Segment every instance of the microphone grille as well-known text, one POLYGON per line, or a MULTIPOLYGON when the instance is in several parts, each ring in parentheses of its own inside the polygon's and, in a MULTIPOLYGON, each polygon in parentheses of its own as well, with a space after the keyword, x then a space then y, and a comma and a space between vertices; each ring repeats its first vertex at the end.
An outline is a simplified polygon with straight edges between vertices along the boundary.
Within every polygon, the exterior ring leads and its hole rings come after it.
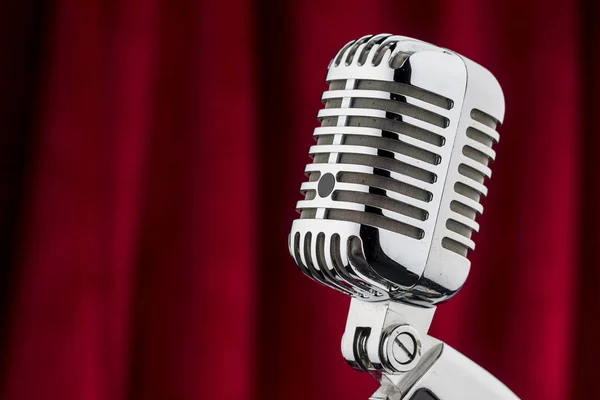
MULTIPOLYGON (((434 198, 431 188, 438 180, 437 167, 441 162, 440 149, 446 142, 444 131, 450 123, 447 111, 454 107, 454 101, 446 96, 410 84, 410 67, 406 61, 411 53, 411 47, 406 47, 401 51, 394 51, 402 37, 384 35, 366 36, 344 46, 330 64, 328 78, 329 90, 324 93, 322 99, 325 106, 318 115, 322 125, 313 131, 318 143, 308 151, 314 160, 307 167, 308 182, 301 187, 306 199, 298 205, 303 220, 312 218, 348 221, 384 229, 418 240, 422 239, 425 234, 423 222, 430 218, 430 204, 434 198), (394 71, 392 79, 386 79, 376 73, 381 70, 394 71), (364 70, 362 74, 335 74, 336 69, 340 71, 355 71, 364 70), (335 189, 326 183, 335 181, 335 189)), ((434 46, 415 41, 422 48, 441 50, 434 46)))
POLYGON ((293 223, 289 246, 291 254, 303 272, 320 282, 348 294, 375 300, 391 296, 426 305, 442 301, 458 291, 466 278, 470 264, 466 257, 468 249, 475 249, 470 235, 479 228, 474 218, 483 211, 479 199, 488 193, 483 181, 492 174, 487 164, 496 156, 491 146, 499 140, 496 128, 505 111, 502 92, 494 77, 484 68, 461 56, 433 45, 405 37, 383 34, 363 37, 344 46, 330 63, 326 80, 329 86, 322 96, 324 108, 317 112, 321 125, 314 130, 315 144, 308 150, 313 161, 304 168, 309 179, 300 186, 305 197, 296 204, 301 217, 293 223))
POLYGON ((403 93, 407 93, 416 98, 434 98, 449 109, 451 101, 418 88, 398 83, 362 79, 358 80, 338 80, 330 82, 329 91, 324 93, 325 108, 320 111, 321 127, 314 130, 318 143, 309 150, 314 165, 335 164, 335 175, 327 170, 308 168, 308 181, 320 183, 305 186, 306 201, 330 196, 334 202, 359 204, 372 208, 364 212, 339 207, 313 208, 301 208, 301 218, 321 218, 366 223, 420 240, 424 234, 423 227, 411 221, 426 221, 429 217, 426 205, 434 198, 429 187, 439 179, 432 166, 439 165, 441 159, 435 148, 444 145, 445 139, 431 128, 445 128, 448 124, 448 119, 431 111, 405 102, 403 93), (389 99, 367 98, 369 91, 377 91, 390 93, 389 99), (327 189, 332 179, 322 179, 322 174, 334 178, 337 184, 332 194, 327 189), (406 117, 419 119, 423 128, 406 122, 406 117), (351 100, 346 105, 342 96, 348 96, 352 90, 351 100))

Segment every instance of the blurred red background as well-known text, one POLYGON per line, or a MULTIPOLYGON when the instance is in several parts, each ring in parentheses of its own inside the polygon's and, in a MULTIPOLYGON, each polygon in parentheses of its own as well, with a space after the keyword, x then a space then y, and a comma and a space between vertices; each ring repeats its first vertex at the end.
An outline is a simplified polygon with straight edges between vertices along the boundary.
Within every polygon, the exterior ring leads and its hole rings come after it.
POLYGON ((492 70, 505 90, 507 109, 487 200, 467 285, 453 300, 440 306, 431 332, 492 372, 524 399, 589 399, 597 374, 600 299, 599 234, 600 175, 596 163, 600 142, 597 124, 600 58, 595 22, 600 15, 594 1, 541 0, 302 1, 234 0, 224 1, 108 0, 21 1, 4 3, 0 17, 0 191, 0 299, 0 399, 366 399, 378 384, 367 374, 356 372, 346 365, 339 350, 349 299, 302 277, 287 253, 287 237, 314 127, 328 62, 343 44, 364 34, 386 32, 416 37, 457 51, 492 70))

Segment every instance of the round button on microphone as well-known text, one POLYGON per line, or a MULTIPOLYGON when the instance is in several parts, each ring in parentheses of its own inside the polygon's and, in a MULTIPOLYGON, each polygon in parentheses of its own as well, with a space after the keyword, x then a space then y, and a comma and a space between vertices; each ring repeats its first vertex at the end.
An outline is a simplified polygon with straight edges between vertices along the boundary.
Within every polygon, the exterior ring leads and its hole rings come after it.
POLYGON ((330 173, 325 173, 320 179, 318 185, 318 195, 323 198, 329 196, 332 192, 334 188, 335 184, 335 177, 330 173))

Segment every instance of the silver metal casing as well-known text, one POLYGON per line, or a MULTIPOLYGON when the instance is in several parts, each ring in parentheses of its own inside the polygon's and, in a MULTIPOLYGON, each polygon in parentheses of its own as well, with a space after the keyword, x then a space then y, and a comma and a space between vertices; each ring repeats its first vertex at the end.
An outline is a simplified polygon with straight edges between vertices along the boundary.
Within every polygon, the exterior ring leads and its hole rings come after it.
POLYGON ((502 90, 493 75, 483 67, 453 52, 415 39, 384 34, 364 37, 344 46, 330 64, 327 75, 329 89, 321 96, 326 107, 317 113, 322 125, 313 131, 317 142, 309 151, 314 160, 305 169, 309 180, 300 187, 306 198, 296 204, 301 217, 293 222, 289 240, 289 250, 299 268, 307 275, 317 281, 351 296, 370 301, 391 299, 421 306, 432 306, 453 296, 464 284, 470 268, 467 251, 475 248, 470 234, 480 228, 474 218, 483 211, 480 198, 488 193, 483 181, 492 174, 487 164, 496 156, 491 146, 500 139, 495 127, 504 119, 504 100, 502 90))

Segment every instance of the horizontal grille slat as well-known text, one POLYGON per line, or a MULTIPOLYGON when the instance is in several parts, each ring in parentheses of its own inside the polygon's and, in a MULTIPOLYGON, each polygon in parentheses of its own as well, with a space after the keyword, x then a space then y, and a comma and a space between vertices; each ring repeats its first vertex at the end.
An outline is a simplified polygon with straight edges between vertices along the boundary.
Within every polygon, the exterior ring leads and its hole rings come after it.
POLYGON ((451 218, 446 221, 446 228, 450 230, 468 238, 470 238, 472 230, 471 228, 463 224, 458 221, 451 218))
POLYGON ((445 138, 441 135, 435 133, 429 130, 409 124, 403 121, 399 121, 390 119, 353 116, 348 116, 346 123, 346 127, 369 127, 397 134, 401 136, 406 136, 440 147, 445 144, 445 138))
POLYGON ((446 231, 446 237, 457 242, 462 244, 468 248, 472 250, 474 249, 475 245, 475 243, 469 238, 465 236, 455 232, 448 229, 446 231))
POLYGON ((467 246, 448 237, 444 237, 441 242, 443 247, 448 250, 458 254, 464 257, 466 257, 469 249, 467 246))
POLYGON ((332 209, 328 210, 327 217, 329 219, 352 222, 377 228, 385 229, 400 234, 416 239, 421 239, 425 233, 422 229, 379 215, 367 212, 360 212, 349 210, 332 209))
POLYGON ((473 110, 472 108, 470 115, 473 120, 483 124, 494 130, 497 128, 498 122, 495 118, 488 114, 478 109, 474 108, 473 110))
POLYGON ((459 213, 453 212, 451 214, 451 219, 454 220, 470 229, 470 230, 477 231, 479 230, 479 224, 472 218, 467 217, 459 213))
POLYGON ((344 153, 340 153, 339 163, 358 164, 385 170, 408 176, 427 183, 433 183, 437 180, 435 174, 394 159, 393 158, 383 157, 380 155, 376 156, 360 154, 344 153))
MULTIPOLYGON (((359 182, 360 179, 353 183, 344 182, 341 178, 341 174, 339 174, 336 180, 335 188, 338 190, 343 190, 355 192, 372 193, 405 203, 420 209, 425 209, 427 206, 427 201, 419 200, 412 196, 408 196, 394 191, 375 186, 370 186, 359 182)), ((318 182, 303 182, 301 185, 301 193, 313 192, 315 194, 310 198, 306 197, 305 200, 311 200, 315 198, 318 186, 318 182)), ((420 189, 412 187, 418 191, 420 189)), ((427 192, 423 194, 427 197, 427 192)))
POLYGON ((434 106, 428 103, 412 97, 395 94, 389 92, 378 90, 344 89, 338 90, 329 90, 323 93, 321 99, 322 103, 326 104, 333 99, 340 99, 345 98, 352 99, 356 98, 371 99, 381 99, 391 101, 398 103, 408 104, 419 109, 437 116, 441 118, 446 118, 449 114, 448 110, 434 106))
POLYGON ((491 147, 493 143, 493 139, 489 136, 482 132, 472 127, 468 127, 466 133, 467 137, 475 141, 480 143, 485 146, 491 148, 491 147))
POLYGON ((406 116, 414 118, 441 128, 446 128, 449 124, 449 119, 438 114, 423 109, 411 104, 393 100, 378 99, 370 98, 352 98, 352 108, 359 108, 381 110, 402 116, 406 116))
POLYGON ((345 209, 357 211, 364 211, 366 207, 362 204, 348 202, 336 201, 330 198, 318 198, 309 201, 307 200, 299 200, 296 205, 296 208, 301 210, 308 208, 330 208, 345 209))
POLYGON ((481 143, 475 140, 467 139, 466 142, 467 146, 481 153, 486 157, 487 157, 487 162, 484 164, 486 165, 488 164, 490 160, 494 160, 495 158, 496 153, 495 152, 491 147, 481 143))
MULTIPOLYGON (((476 211, 479 215, 483 213, 483 206, 479 203, 479 199, 475 200, 463 194, 456 190, 463 190, 460 188, 457 189, 455 185, 455 193, 456 191, 455 201, 471 209, 476 211)), ((478 194, 474 190, 473 193, 478 194)))
MULTIPOLYGON (((376 156, 400 162, 416 169, 435 175, 435 173, 438 169, 436 164, 427 163, 415 157, 386 149, 362 145, 342 143, 344 144, 322 145, 314 145, 309 148, 309 154, 313 155, 325 153, 341 153, 376 156)), ((366 144, 370 144, 367 140, 366 144)))
POLYGON ((457 182, 454 187, 455 192, 464 196, 476 202, 479 202, 481 195, 481 194, 471 187, 468 186, 460 182, 457 182))
POLYGON ((361 184, 368 186, 391 191, 425 202, 430 202, 432 198, 432 193, 425 190, 411 185, 388 177, 371 174, 355 172, 340 172, 337 177, 339 182, 361 184))
POLYGON ((467 145, 463 147, 462 153, 467 157, 485 166, 487 166, 489 159, 489 157, 485 154, 478 150, 468 145, 467 145))
POLYGON ((459 165, 458 170, 460 174, 473 180, 482 185, 486 176, 481 170, 480 168, 473 168, 472 163, 471 165, 464 163, 459 165))
POLYGON ((368 165, 344 163, 339 162, 334 164, 324 163, 315 163, 307 164, 305 168, 305 173, 311 173, 314 171, 322 172, 323 174, 329 172, 333 174, 336 174, 341 171, 348 172, 352 172, 370 174, 374 174, 378 176, 387 177, 411 185, 429 192, 430 188, 430 183, 424 182, 421 180, 410 177, 402 174, 368 165))
POLYGON ((457 175, 457 184, 462 184, 469 187, 474 190, 481 196, 486 196, 487 194, 487 188, 486 186, 475 181, 469 178, 467 178, 461 175, 457 175))
POLYGON ((431 132, 439 136, 445 136, 444 128, 425 122, 420 119, 405 115, 391 113, 384 110, 372 108, 362 108, 353 107, 349 108, 325 108, 318 111, 317 119, 344 116, 348 118, 355 117, 378 118, 404 122, 405 124, 431 132))
POLYGON ((445 109, 449 110, 453 108, 453 102, 452 100, 440 95, 415 86, 396 82, 371 80, 358 80, 356 83, 356 88, 363 90, 379 90, 395 94, 408 96, 445 109))
POLYGON ((457 213, 467 218, 474 220, 477 214, 477 210, 476 210, 472 208, 468 205, 462 203, 462 202, 455 200, 453 200, 450 204, 450 208, 452 211, 457 213))
POLYGON ((333 194, 333 199, 337 201, 342 201, 355 203, 390 210, 390 211, 423 221, 425 221, 428 217, 427 211, 400 201, 376 194, 343 190, 336 190, 333 194))
POLYGON ((438 155, 440 151, 439 147, 409 136, 389 131, 363 126, 359 127, 347 126, 337 126, 333 127, 319 127, 315 128, 313 135, 316 140, 322 136, 344 135, 344 137, 348 135, 355 135, 373 137, 384 138, 396 141, 400 141, 409 145, 426 151, 438 155))
POLYGON ((296 207, 299 210, 316 208, 327 210, 322 218, 326 218, 328 212, 335 209, 340 210, 352 211, 375 214, 395 221, 410 225, 421 230, 425 224, 424 221, 384 208, 357 202, 335 200, 331 197, 326 198, 318 198, 312 201, 301 200, 297 202, 296 207))
POLYGON ((365 185, 357 183, 347 183, 341 182, 338 178, 336 185, 336 190, 344 190, 356 192, 368 193, 372 193, 390 198, 391 199, 399 201, 421 209, 427 209, 427 203, 405 195, 397 193, 393 191, 365 185))
POLYGON ((348 134, 344 136, 344 145, 353 145, 370 147, 390 151, 408 156, 433 165, 438 165, 440 162, 440 156, 434 153, 398 140, 382 137, 367 136, 352 134, 348 134))
POLYGON ((499 141, 499 135, 495 130, 484 124, 480 122, 473 120, 472 120, 470 125, 474 129, 492 138, 495 144, 499 141))

